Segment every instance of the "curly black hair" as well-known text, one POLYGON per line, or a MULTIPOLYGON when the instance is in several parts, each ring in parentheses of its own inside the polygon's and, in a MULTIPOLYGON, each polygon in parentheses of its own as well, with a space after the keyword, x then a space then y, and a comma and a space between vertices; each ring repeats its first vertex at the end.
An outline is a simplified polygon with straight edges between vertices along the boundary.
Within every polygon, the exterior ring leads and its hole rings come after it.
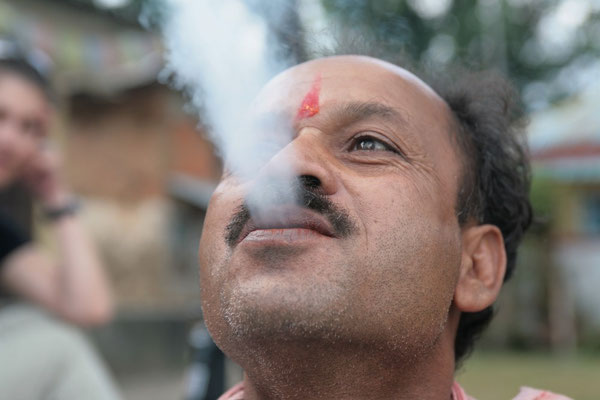
MULTIPOLYGON (((455 132, 460 151, 463 155, 463 174, 457 201, 457 216, 461 226, 472 221, 481 224, 491 224, 497 226, 502 232, 507 257, 505 282, 512 276, 516 263, 517 249, 525 232, 532 223, 532 209, 529 198, 530 180, 530 166, 524 131, 523 111, 517 93, 505 79, 493 72, 469 72, 465 70, 449 74, 450 79, 433 84, 433 88, 445 100, 452 112, 455 120, 455 132)), ((493 306, 478 312, 462 312, 455 340, 455 361, 459 364, 472 350, 474 343, 493 318, 493 306)))

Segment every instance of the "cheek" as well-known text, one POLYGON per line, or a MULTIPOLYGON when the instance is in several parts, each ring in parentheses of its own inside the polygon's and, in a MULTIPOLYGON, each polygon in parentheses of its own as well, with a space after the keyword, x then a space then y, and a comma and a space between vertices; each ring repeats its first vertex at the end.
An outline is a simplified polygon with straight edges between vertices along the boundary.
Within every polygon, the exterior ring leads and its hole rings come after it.
POLYGON ((460 250, 455 240, 445 232, 434 229, 418 217, 414 219, 408 217, 395 219, 394 229, 390 228, 371 241, 370 250, 371 257, 365 261, 370 272, 363 282, 362 292, 370 309, 365 311, 385 317, 378 322, 383 324, 382 330, 398 340, 405 337, 408 342, 420 343, 424 346, 435 341, 445 325, 453 297, 458 276, 460 263, 460 250))
POLYGON ((367 271, 362 290, 365 295, 372 297, 371 302, 381 305, 383 311, 392 304, 392 308, 398 307, 396 315, 409 318, 408 312, 412 309, 412 314, 438 315, 435 319, 443 318, 452 299, 460 265, 460 233, 456 219, 447 217, 445 212, 440 212, 432 199, 421 199, 417 193, 406 186, 400 188, 387 184, 387 192, 396 194, 387 198, 378 191, 377 195, 359 202, 362 208, 363 222, 366 231, 364 248, 367 250, 361 256, 367 271))
POLYGON ((400 206, 401 210, 379 217, 381 222, 376 223, 369 236, 369 252, 372 258, 379 260, 378 265, 382 266, 383 272, 396 276, 400 274, 403 281, 409 280, 416 284, 427 284, 434 285, 447 282, 458 270, 460 263, 460 240, 458 227, 443 220, 434 218, 430 215, 422 214, 418 208, 407 210, 400 206))
POLYGON ((32 138, 28 137, 22 137, 14 144, 14 153, 16 156, 16 162, 21 165, 27 162, 33 158, 37 153, 40 145, 37 141, 32 138))

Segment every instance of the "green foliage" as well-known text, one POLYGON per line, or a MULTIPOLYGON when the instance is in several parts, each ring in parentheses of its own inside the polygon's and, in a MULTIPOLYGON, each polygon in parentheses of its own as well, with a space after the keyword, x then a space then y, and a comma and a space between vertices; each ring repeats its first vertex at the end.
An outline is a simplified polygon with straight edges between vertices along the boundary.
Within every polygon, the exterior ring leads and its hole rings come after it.
POLYGON ((549 390, 566 395, 577 400, 596 400, 600 391, 600 382, 597 378, 600 374, 600 355, 596 353, 575 354, 570 357, 560 357, 539 353, 517 353, 504 351, 496 353, 475 353, 473 357, 466 362, 457 379, 469 394, 478 399, 495 400, 511 399, 517 394, 520 386, 529 386, 549 390))
MULTIPOLYGON (((419 14, 418 1, 396 0, 321 0, 325 9, 337 22, 372 36, 388 50, 408 53, 417 61, 429 64, 439 64, 440 69, 456 60, 472 67, 499 69, 506 74, 522 89, 530 82, 552 80, 567 66, 573 64, 579 65, 600 56, 600 47, 597 40, 600 30, 600 11, 589 8, 587 17, 574 33, 575 38, 569 45, 559 49, 545 42, 540 32, 544 26, 549 27, 548 18, 564 2, 556 0, 506 0, 492 1, 482 0, 446 1, 450 7, 438 16, 419 14)), ((556 100, 566 95, 569 89, 568 85, 563 88, 555 88, 544 95, 550 100, 556 100)), ((577 13, 566 6, 561 11, 577 13)))
MULTIPOLYGON (((376 40, 383 50, 394 52, 401 51, 418 62, 422 62, 443 72, 445 66, 457 61, 473 68, 498 69, 509 77, 521 89, 530 88, 525 96, 526 103, 535 108, 560 99, 580 89, 583 83, 576 84, 575 73, 597 62, 600 66, 600 7, 593 5, 593 0, 439 0, 437 4, 446 4, 447 8, 437 14, 424 12, 423 5, 437 3, 432 0, 320 0, 326 12, 335 22, 376 40), (582 3, 587 10, 580 24, 560 38, 561 30, 549 17, 556 14, 568 25, 581 16, 582 3), (556 32, 559 41, 555 44, 540 32, 556 32)), ((153 28, 153 18, 162 9, 167 0, 130 0, 126 7, 101 11, 127 22, 153 28)), ((298 29, 297 24, 288 24, 286 32, 278 32, 286 38, 298 37, 293 31, 298 29)), ((93 7, 93 0, 52 0, 93 7)), ((291 12, 297 7, 296 0, 279 0, 288 2, 291 12)), ((250 3, 268 5, 267 0, 244 0, 250 3)))
POLYGON ((537 218, 545 219, 554 214, 557 203, 558 196, 556 183, 549 179, 539 176, 534 176, 531 185, 530 200, 535 214, 537 218))

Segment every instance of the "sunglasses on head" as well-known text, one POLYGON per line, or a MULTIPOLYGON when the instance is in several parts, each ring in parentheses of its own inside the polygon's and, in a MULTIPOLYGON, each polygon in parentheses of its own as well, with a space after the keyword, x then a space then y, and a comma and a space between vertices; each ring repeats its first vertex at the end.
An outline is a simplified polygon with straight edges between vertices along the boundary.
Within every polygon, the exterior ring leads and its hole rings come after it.
POLYGON ((25 64, 35 70, 43 79, 49 79, 52 68, 52 62, 49 56, 39 49, 33 49, 27 50, 22 46, 13 40, 5 39, 0 39, 0 61, 19 63, 25 64))

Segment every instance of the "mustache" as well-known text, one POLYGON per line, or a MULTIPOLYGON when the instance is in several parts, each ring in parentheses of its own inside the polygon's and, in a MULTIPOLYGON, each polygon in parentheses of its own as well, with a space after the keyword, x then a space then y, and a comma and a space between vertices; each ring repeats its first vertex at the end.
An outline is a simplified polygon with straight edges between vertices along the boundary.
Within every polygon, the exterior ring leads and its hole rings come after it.
POLYGON ((293 183, 291 189, 289 183, 285 186, 269 185, 269 191, 272 191, 268 196, 256 197, 251 193, 239 207, 232 217, 225 230, 225 241, 232 248, 239 240, 242 232, 245 226, 252 217, 252 207, 247 199, 263 199, 261 200, 254 200, 253 204, 254 208, 258 208, 264 211, 273 206, 285 205, 283 202, 277 202, 276 197, 284 198, 287 196, 277 196, 278 190, 288 192, 291 190, 295 191, 296 205, 309 209, 323 215, 330 224, 336 237, 343 238, 349 237, 356 232, 357 228, 349 213, 335 204, 326 196, 321 193, 319 189, 298 180, 297 182, 293 183))

